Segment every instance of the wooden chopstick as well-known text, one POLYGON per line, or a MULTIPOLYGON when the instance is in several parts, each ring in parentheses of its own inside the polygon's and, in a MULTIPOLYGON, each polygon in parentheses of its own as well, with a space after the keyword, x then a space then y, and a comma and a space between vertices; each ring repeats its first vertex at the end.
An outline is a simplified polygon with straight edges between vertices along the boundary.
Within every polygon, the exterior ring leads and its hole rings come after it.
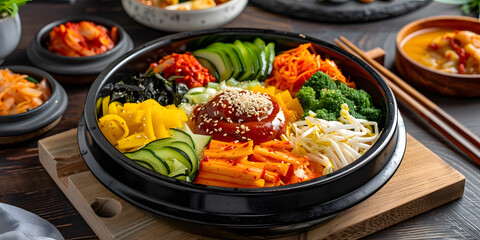
POLYGON ((467 155, 480 165, 480 138, 473 133, 437 105, 431 101, 404 81, 365 53, 344 37, 340 36, 342 42, 337 39, 334 40, 340 47, 367 62, 383 77, 394 93, 396 97, 405 103, 424 119, 437 129, 441 134, 445 136, 467 155))

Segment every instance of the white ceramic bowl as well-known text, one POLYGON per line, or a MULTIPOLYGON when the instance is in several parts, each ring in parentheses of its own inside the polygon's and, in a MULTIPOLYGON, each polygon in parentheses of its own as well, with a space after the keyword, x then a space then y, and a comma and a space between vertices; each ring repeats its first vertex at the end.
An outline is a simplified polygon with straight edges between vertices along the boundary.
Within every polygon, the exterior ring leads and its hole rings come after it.
POLYGON ((123 7, 128 15, 136 21, 146 26, 159 30, 174 32, 191 31, 217 28, 228 23, 238 16, 243 11, 249 0, 232 0, 228 2, 209 9, 200 10, 184 11, 168 10, 158 7, 149 6, 134 0, 122 0, 123 7))

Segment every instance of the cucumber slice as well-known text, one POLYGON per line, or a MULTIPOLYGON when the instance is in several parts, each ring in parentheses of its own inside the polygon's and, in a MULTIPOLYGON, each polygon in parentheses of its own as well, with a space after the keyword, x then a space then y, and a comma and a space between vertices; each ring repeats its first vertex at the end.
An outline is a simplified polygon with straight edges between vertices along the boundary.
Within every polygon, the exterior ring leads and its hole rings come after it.
POLYGON ((149 143, 142 148, 140 149, 156 149, 161 148, 165 146, 169 146, 167 145, 171 143, 171 142, 178 141, 174 139, 170 137, 171 138, 167 138, 159 139, 155 140, 149 143))
POLYGON ((267 78, 270 74, 273 68, 273 64, 275 57, 276 53, 275 52, 275 43, 273 42, 271 42, 267 44, 265 48, 267 64, 266 76, 267 78))
POLYGON ((231 86, 235 87, 239 85, 241 83, 234 79, 230 79, 226 81, 226 84, 229 86, 231 86))
POLYGON ((242 41, 236 39, 233 43, 241 55, 239 55, 239 58, 243 58, 243 60, 245 63, 245 73, 238 79, 239 81, 250 80, 255 76, 257 68, 254 59, 257 59, 253 55, 250 50, 248 50, 245 46, 242 41))
POLYGON ((219 76, 219 81, 226 80, 230 78, 232 76, 233 72, 233 67, 231 61, 223 51, 218 51, 217 49, 207 48, 203 49, 200 49, 193 52, 194 57, 199 57, 204 58, 210 61, 215 67, 218 72, 219 76))
POLYGON ((262 80, 264 77, 266 73, 267 64, 266 59, 266 54, 264 50, 265 49, 260 49, 259 47, 254 44, 250 42, 244 42, 245 46, 251 50, 257 56, 258 66, 259 67, 253 80, 262 80))
MULTIPOLYGON (((210 75, 214 77, 215 77, 216 80, 219 81, 220 77, 218 72, 216 68, 213 64, 213 63, 206 59, 198 56, 196 56, 196 58, 202 66, 206 67, 207 68, 210 75)), ((211 83, 210 81, 209 83, 211 83)))
POLYGON ((157 157, 154 153, 147 149, 142 148, 134 152, 127 152, 123 154, 134 161, 141 161, 147 163, 157 172, 164 175, 168 175, 170 172, 170 168, 168 164, 162 159, 157 157))
POLYGON ((173 128, 170 128, 169 131, 170 134, 175 141, 179 141, 184 142, 191 146, 192 146, 193 149, 195 149, 195 143, 192 138, 189 134, 181 130, 173 128))
POLYGON ((215 82, 208 82, 207 87, 208 88, 210 88, 217 89, 219 85, 219 83, 215 82))
POLYGON ((208 45, 207 49, 216 49, 219 51, 223 51, 229 58, 232 64, 233 68, 233 72, 231 78, 238 79, 238 77, 243 75, 245 71, 245 63, 242 63, 236 51, 238 50, 233 47, 233 44, 224 43, 218 42, 208 45))
POLYGON ((206 88, 204 87, 196 87, 189 89, 187 92, 187 94, 193 95, 197 94, 202 93, 204 92, 206 88))
POLYGON ((174 160, 172 168, 173 169, 171 173, 167 176, 187 181, 187 178, 190 174, 189 173, 189 171, 180 161, 174 160))
POLYGON ((181 129, 182 130, 191 136, 195 143, 196 143, 196 147, 195 152, 196 150, 197 155, 201 155, 200 154, 205 148, 208 145, 212 138, 212 136, 208 135, 194 134, 186 124, 184 123, 181 129))
POLYGON ((191 95, 191 99, 193 103, 194 104, 198 104, 202 103, 207 102, 209 96, 207 95, 209 94, 202 93, 201 94, 191 95))
POLYGON ((188 156, 191 161, 192 165, 192 169, 190 172, 190 177, 191 175, 193 180, 194 179, 193 175, 194 176, 198 170, 199 166, 199 159, 196 153, 194 148, 190 145, 184 142, 176 141, 178 142, 174 142, 170 143, 170 147, 175 148, 176 148, 177 151, 182 151, 188 156))
POLYGON ((199 154, 200 155, 209 143, 211 141, 212 137, 211 135, 208 135, 194 134, 193 138, 196 143, 197 148, 196 150, 197 154, 199 154))
POLYGON ((176 167, 174 166, 176 161, 180 162, 184 167, 188 169, 190 173, 193 169, 194 171, 192 161, 187 154, 183 151, 177 148, 170 146, 166 146, 158 149, 152 149, 150 150, 155 156, 160 158, 167 162, 169 165, 170 170, 171 168, 170 174, 174 171, 176 167))
POLYGON ((155 171, 153 167, 151 165, 146 162, 140 161, 138 160, 134 160, 137 164, 141 165, 148 169, 152 171, 155 171))
POLYGON ((257 46, 258 48, 263 49, 267 46, 266 45, 264 41, 262 40, 264 39, 259 38, 255 38, 253 42, 253 44, 257 46))
POLYGON ((213 97, 212 98, 217 94, 217 92, 216 88, 212 88, 208 87, 208 89, 207 87, 204 93, 209 97, 213 97))

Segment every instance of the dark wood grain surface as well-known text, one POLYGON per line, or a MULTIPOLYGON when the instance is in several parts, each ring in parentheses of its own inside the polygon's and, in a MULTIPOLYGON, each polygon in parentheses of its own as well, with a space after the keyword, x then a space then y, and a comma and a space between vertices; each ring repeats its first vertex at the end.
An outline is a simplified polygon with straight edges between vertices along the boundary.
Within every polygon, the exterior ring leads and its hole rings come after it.
MULTIPOLYGON (((408 132, 448 163, 466 176, 466 186, 464 196, 460 199, 366 237, 370 239, 480 239, 480 167, 459 151, 412 111, 400 102, 400 110, 403 114, 408 132)), ((96 236, 54 183, 38 161, 37 146, 37 138, 31 141, 9 146, 0 146, 0 201, 31 211, 54 224, 66 239, 96 239, 96 236)), ((395 53, 395 40, 396 32, 407 23, 427 16, 442 15, 461 15, 460 7, 432 2, 427 6, 407 14, 386 20, 357 24, 331 24, 306 21, 275 14, 251 5, 236 19, 224 27, 251 27, 292 31, 319 38, 333 43, 333 39, 343 35, 365 50, 381 47, 386 51, 385 65, 392 70, 395 53)), ((4 65, 32 65, 26 54, 26 50, 34 35, 41 27, 54 20, 73 15, 95 15, 105 17, 117 22, 123 26, 133 39, 136 46, 170 33, 153 30, 140 25, 127 16, 118 0, 79 0, 72 4, 38 2, 34 1, 20 8, 22 27, 22 39, 16 51, 6 58, 4 65)), ((480 136, 480 99, 464 99, 427 95, 433 101, 457 119, 476 134, 480 136)), ((90 84, 63 84, 69 96, 69 105, 59 125, 39 138, 56 134, 76 127, 84 102, 85 96, 90 84)), ((56 76, 57 80, 72 80, 70 76, 56 76)), ((79 80, 94 79, 94 75, 79 80)))

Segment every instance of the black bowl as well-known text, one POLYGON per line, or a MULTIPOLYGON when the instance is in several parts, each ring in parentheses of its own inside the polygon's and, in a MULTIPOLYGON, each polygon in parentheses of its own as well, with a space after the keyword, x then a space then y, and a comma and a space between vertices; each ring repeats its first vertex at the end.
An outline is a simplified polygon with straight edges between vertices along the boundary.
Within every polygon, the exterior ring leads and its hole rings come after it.
POLYGON ((49 23, 38 31, 27 50, 27 55, 32 63, 41 68, 53 73, 68 75, 80 75, 97 74, 104 70, 106 66, 120 56, 133 49, 133 42, 128 34, 119 24, 107 19, 95 16, 72 16, 49 23), (77 57, 71 57, 60 55, 50 52, 47 48, 47 43, 49 40, 49 34, 53 29, 55 27, 68 22, 74 22, 85 20, 105 26, 109 29, 114 26, 118 28, 119 38, 115 47, 104 53, 93 56, 77 57))
POLYGON ((62 86, 49 74, 43 70, 28 66, 6 66, 1 69, 8 69, 16 73, 26 74, 40 80, 44 78, 47 80, 51 90, 51 97, 41 105, 31 110, 17 114, 4 116, 0 116, 0 144, 11 144, 28 140, 36 137, 44 133, 54 127, 60 120, 68 104, 68 97, 62 86))
POLYGON ((170 35, 148 43, 139 47, 115 61, 95 80, 87 95, 83 116, 79 124, 78 139, 83 158, 94 175, 110 190, 132 204, 146 210, 175 221, 177 227, 182 227, 186 230, 217 237, 260 236, 272 237, 305 230, 368 197, 381 187, 393 175, 399 164, 405 150, 405 130, 399 126, 399 117, 396 102, 392 92, 388 86, 374 70, 362 61, 339 48, 323 41, 300 34, 279 31, 252 29, 218 29, 170 35), (318 53, 337 61, 344 74, 354 80, 358 87, 370 93, 376 105, 385 105, 386 117, 381 136, 368 152, 351 164, 331 174, 305 182, 277 187, 253 189, 226 188, 200 185, 177 180, 148 170, 132 162, 110 144, 98 128, 94 102, 105 92, 104 86, 145 71, 151 62, 157 61, 166 54, 188 51, 204 46, 214 41, 252 40, 259 36, 267 42, 274 41, 277 52, 295 47, 302 43, 312 42, 318 53))

